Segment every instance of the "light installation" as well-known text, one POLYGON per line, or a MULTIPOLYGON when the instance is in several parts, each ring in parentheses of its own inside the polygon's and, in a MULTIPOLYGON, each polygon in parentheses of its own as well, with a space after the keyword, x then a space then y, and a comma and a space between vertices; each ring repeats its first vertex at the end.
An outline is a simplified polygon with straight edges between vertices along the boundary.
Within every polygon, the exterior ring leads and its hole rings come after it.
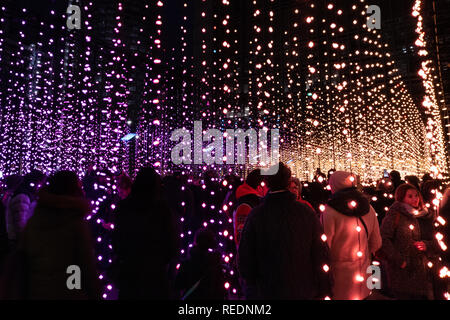
MULTIPOLYGON (((397 169, 402 175, 432 172, 438 178, 447 173, 441 124, 432 68, 427 53, 421 11, 422 1, 416 1, 412 14, 417 20, 419 55, 424 59, 419 72, 426 92, 422 107, 415 104, 379 31, 367 27, 365 1, 294 1, 288 5, 281 0, 203 0, 192 4, 187 2, 145 1, 84 2, 82 30, 68 30, 65 25, 65 14, 51 9, 43 16, 36 17, 26 8, 19 8, 10 1, 0 8, 0 170, 3 174, 27 172, 30 168, 39 168, 49 173, 59 169, 72 169, 82 174, 91 163, 115 173, 126 171, 133 175, 142 165, 152 165, 162 174, 180 170, 192 180, 208 169, 214 169, 222 175, 229 173, 245 173, 252 165, 173 166, 170 157, 172 144, 169 140, 172 130, 184 127, 190 129, 194 120, 203 120, 204 130, 211 128, 280 128, 281 159, 288 163, 295 175, 305 180, 311 180, 316 168, 353 171, 365 181, 378 178, 384 169, 397 169), (422 121, 421 107, 425 108, 426 124, 422 121), (133 140, 123 141, 123 137, 136 134, 133 140)), ((238 294, 232 266, 234 252, 226 246, 232 240, 229 214, 232 202, 219 206, 211 199, 199 204, 209 216, 200 225, 212 226, 217 232, 228 277, 224 285, 232 294, 238 294)), ((186 256, 195 231, 186 225, 181 235, 186 246, 179 254, 186 256)), ((205 181, 200 181, 200 189, 213 200, 214 194, 205 181)), ((214 181, 229 189, 233 187, 218 176, 214 181)), ((94 215, 103 199, 95 202, 94 215)), ((116 194, 115 186, 109 184, 111 194, 116 194)))

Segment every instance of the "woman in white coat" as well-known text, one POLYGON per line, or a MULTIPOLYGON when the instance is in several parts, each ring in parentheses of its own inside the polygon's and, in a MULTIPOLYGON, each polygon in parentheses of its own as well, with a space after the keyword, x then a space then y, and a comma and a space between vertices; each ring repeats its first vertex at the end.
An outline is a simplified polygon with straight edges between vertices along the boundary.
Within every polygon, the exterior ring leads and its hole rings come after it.
POLYGON ((371 292, 367 282, 368 277, 372 275, 367 273, 367 269, 372 262, 371 257, 381 246, 382 242, 378 222, 375 211, 370 205, 368 200, 356 188, 357 179, 352 173, 337 171, 331 175, 329 182, 332 194, 321 216, 321 220, 323 225, 326 237, 322 237, 329 244, 331 264, 330 269, 334 278, 333 299, 340 300, 361 300, 367 298, 371 292))

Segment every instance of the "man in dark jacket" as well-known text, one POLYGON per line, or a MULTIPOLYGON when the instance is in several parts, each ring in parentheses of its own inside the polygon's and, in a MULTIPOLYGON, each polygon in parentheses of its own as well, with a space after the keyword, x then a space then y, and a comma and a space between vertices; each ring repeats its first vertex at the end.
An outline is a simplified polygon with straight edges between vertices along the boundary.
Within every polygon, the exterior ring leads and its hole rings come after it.
POLYGON ((321 238, 323 232, 319 221, 314 212, 307 206, 296 201, 294 195, 287 190, 289 179, 291 175, 290 169, 280 162, 278 173, 267 178, 270 191, 261 205, 252 210, 245 224, 239 248, 239 271, 246 285, 246 299, 322 299, 330 295, 331 279, 325 265, 329 265, 327 244, 321 238))
POLYGON ((178 256, 178 236, 179 232, 174 217, 162 194, 162 184, 160 175, 152 168, 142 168, 137 175, 130 194, 127 199, 123 200, 117 205, 116 212, 115 226, 113 236, 113 245, 117 257, 119 300, 151 300, 155 299, 160 300, 171 299, 173 295, 170 285, 168 269, 170 262, 178 256))

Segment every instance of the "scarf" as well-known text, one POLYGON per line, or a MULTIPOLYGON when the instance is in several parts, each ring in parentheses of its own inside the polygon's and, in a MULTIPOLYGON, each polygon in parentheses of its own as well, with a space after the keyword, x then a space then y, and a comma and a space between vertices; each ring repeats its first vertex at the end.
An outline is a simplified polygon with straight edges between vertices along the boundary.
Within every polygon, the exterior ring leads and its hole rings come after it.
POLYGON ((417 209, 406 203, 402 202, 397 202, 397 206, 402 207, 400 208, 404 210, 403 211, 416 218, 420 218, 425 216, 428 215, 429 212, 428 212, 427 208, 417 209))

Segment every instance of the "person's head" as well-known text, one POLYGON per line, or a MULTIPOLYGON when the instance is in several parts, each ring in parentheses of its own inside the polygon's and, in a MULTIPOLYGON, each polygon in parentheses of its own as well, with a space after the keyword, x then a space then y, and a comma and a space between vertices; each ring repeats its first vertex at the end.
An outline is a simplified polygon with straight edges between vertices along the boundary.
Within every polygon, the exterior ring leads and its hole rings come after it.
POLYGON ((301 197, 302 186, 299 179, 295 177, 291 177, 289 181, 289 185, 288 190, 296 196, 296 199, 300 199, 301 197))
POLYGON ((256 170, 252 170, 248 175, 246 179, 246 182, 251 188, 256 189, 261 185, 261 183, 264 179, 264 178, 261 174, 261 170, 259 169, 254 169, 256 170))
POLYGON ((268 175, 267 177, 267 181, 269 189, 272 191, 287 190, 289 185, 289 180, 291 176, 291 170, 284 163, 280 162, 277 166, 278 166, 278 170, 275 175, 268 175))
POLYGON ((442 190, 442 184, 440 180, 432 179, 433 180, 428 180, 422 184, 421 188, 421 192, 423 199, 425 203, 429 203, 433 201, 433 200, 436 196, 436 191, 442 190))
POLYGON ((390 193, 394 191, 394 185, 391 179, 389 178, 383 178, 378 181, 377 189, 381 191, 386 193, 390 193))
POLYGON ((79 197, 83 197, 84 195, 82 188, 81 183, 76 173, 71 171, 66 170, 62 170, 57 172, 49 178, 48 183, 47 191, 52 194, 59 195, 79 197))
POLYGON ((132 186, 131 194, 134 196, 143 197, 155 198, 159 198, 161 194, 162 185, 162 181, 160 175, 151 167, 143 167, 138 173, 132 186))
POLYGON ((422 183, 424 183, 429 180, 432 180, 433 179, 429 173, 425 173, 422 177, 422 183))
POLYGON ((121 174, 118 178, 118 194, 121 200, 127 198, 131 191, 132 185, 132 180, 127 175, 123 174, 121 174))
POLYGON ((423 202, 422 197, 420 193, 417 189, 417 188, 410 184, 402 184, 396 189, 395 194, 395 199, 396 201, 405 203, 416 209, 422 209, 423 207, 423 202))
POLYGON ((330 187, 333 194, 341 190, 349 188, 356 187, 357 185, 357 180, 355 175, 349 172, 341 171, 335 171, 331 176, 329 182, 330 187))
POLYGON ((399 183, 401 180, 401 176, 399 172, 395 170, 392 170, 389 174, 390 177, 394 183, 395 184, 399 183))
POLYGON ((47 176, 42 172, 38 170, 34 169, 33 169, 24 177, 24 181, 26 180, 32 183, 39 185, 43 185, 45 182, 47 178, 47 176))
POLYGON ((410 176, 405 176, 405 179, 406 183, 410 184, 414 186, 415 186, 418 190, 420 186, 420 180, 417 176, 409 175, 410 176))
POLYGON ((203 250, 214 249, 217 247, 217 243, 215 235, 213 231, 207 228, 201 228, 195 233, 194 242, 196 247, 203 250))

